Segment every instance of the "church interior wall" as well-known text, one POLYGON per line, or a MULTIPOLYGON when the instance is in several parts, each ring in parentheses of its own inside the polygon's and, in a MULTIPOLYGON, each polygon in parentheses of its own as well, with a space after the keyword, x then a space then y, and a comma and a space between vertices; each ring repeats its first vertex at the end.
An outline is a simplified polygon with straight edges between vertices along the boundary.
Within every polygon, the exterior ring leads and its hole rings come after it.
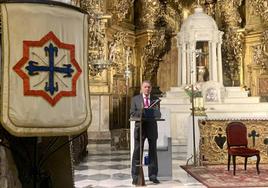
MULTIPOLYGON (((92 124, 88 130, 89 139, 98 139, 112 140, 111 131, 119 129, 129 130, 129 123, 125 122, 128 114, 130 99, 133 95, 139 93, 139 87, 142 80, 147 79, 151 80, 154 86, 159 87, 158 91, 165 92, 169 91, 171 87, 177 86, 178 74, 178 51, 175 34, 180 30, 181 24, 186 17, 192 13, 196 2, 194 0, 190 1, 164 1, 154 0, 150 1, 132 0, 82 0, 78 1, 72 1, 73 4, 82 8, 89 12, 93 21, 89 28, 91 38, 89 42, 90 50, 89 49, 90 84, 93 118, 92 124), (93 62, 99 58, 108 64, 101 69, 97 70, 93 62), (131 73, 128 77, 127 85, 125 73, 127 61, 131 73), (128 61, 126 58, 126 48, 129 48, 128 61), (104 134, 94 134, 101 131, 104 134)), ((258 64, 255 67, 253 48, 251 47, 261 43, 261 33, 265 31, 265 24, 266 18, 262 11, 258 9, 254 12, 257 5, 247 0, 236 1, 234 0, 214 1, 208 0, 200 0, 200 3, 206 13, 215 19, 220 29, 228 34, 224 39, 223 44, 223 56, 230 57, 233 62, 229 64, 223 58, 223 64, 225 76, 225 86, 245 86, 251 89, 251 93, 254 97, 259 94, 258 81, 258 77, 264 73, 262 69, 258 64), (234 54, 234 50, 239 53, 234 54)))
POLYGON ((169 91, 171 87, 175 87, 179 84, 177 83, 178 77, 178 54, 177 41, 175 37, 173 37, 172 40, 171 50, 167 53, 163 59, 163 62, 161 63, 160 64, 157 77, 157 85, 161 88, 159 89, 163 92, 169 91))
MULTIPOLYGON (((163 92, 169 91, 171 87, 177 86, 178 64, 178 49, 174 35, 180 30, 180 26, 184 19, 193 11, 195 1, 175 1, 177 2, 167 1, 163 4, 157 0, 150 1, 128 0, 123 1, 114 0, 110 1, 100 1, 103 5, 102 12, 111 16, 106 22, 104 27, 106 36, 105 45, 106 50, 105 58, 108 59, 111 52, 115 53, 117 57, 114 61, 113 65, 96 75, 91 77, 90 87, 92 95, 106 95, 109 99, 109 121, 106 121, 106 128, 111 130, 128 128, 129 126, 124 119, 126 119, 127 112, 126 99, 129 106, 130 97, 139 92, 139 85, 143 79, 150 79, 154 85, 159 87, 159 90, 163 92), (160 21, 156 18, 160 18, 166 22, 165 32, 170 28, 172 32, 171 47, 166 46, 161 40, 161 27, 154 25, 160 21), (127 97, 124 71, 126 60, 126 56, 122 50, 129 46, 131 49, 131 59, 130 61, 131 75, 129 76, 127 97), (109 45, 113 42, 117 42, 115 52, 109 45), (115 34, 121 32, 121 39, 115 34), (122 118, 118 117, 118 113, 122 113, 122 118), (156 60, 159 55, 160 59, 156 60)), ((241 1, 228 0, 222 1, 213 1, 201 0, 200 2, 206 13, 213 17, 221 30, 227 33, 223 42, 223 56, 231 58, 232 63, 228 64, 223 57, 224 86, 238 86, 252 89, 250 93, 254 96, 258 95, 257 79, 261 72, 258 66, 254 66, 252 47, 260 42, 260 33, 265 30, 263 25, 261 12, 254 12, 255 4, 245 0, 241 1), (234 55, 234 51, 239 52, 234 55)), ((88 5, 95 6, 91 1, 85 1, 88 5)), ((90 134, 93 128, 89 128, 88 133, 90 134)))
MULTIPOLYGON (((184 19, 193 12, 195 1, 151 0, 72 0, 71 3, 87 11, 92 19, 89 19, 89 60, 90 82, 89 86, 91 94, 92 122, 87 131, 89 140, 109 143, 116 149, 129 148, 129 127, 128 116, 131 96, 139 93, 139 88, 142 80, 148 79, 152 82, 156 92, 161 95, 178 85, 178 66, 182 63, 178 61, 178 52, 176 36, 184 19), (95 60, 100 60, 102 66, 98 66, 95 60), (130 70, 130 75, 125 71, 130 70)), ((264 6, 257 6, 260 4, 265 5, 266 0, 199 0, 206 13, 215 19, 220 30, 225 32, 222 48, 223 55, 224 81, 225 86, 235 86, 250 90, 250 95, 263 97, 263 101, 267 103, 268 89, 268 34, 267 30, 268 16, 264 6)), ((186 135, 186 130, 172 127, 172 138, 182 133, 186 135)), ((71 148, 65 148, 64 152, 53 158, 51 164, 57 163, 64 153, 68 153, 71 148)), ((172 121, 176 120, 175 114, 172 114, 172 121)), ((70 163, 71 159, 67 158, 65 163, 70 163)))

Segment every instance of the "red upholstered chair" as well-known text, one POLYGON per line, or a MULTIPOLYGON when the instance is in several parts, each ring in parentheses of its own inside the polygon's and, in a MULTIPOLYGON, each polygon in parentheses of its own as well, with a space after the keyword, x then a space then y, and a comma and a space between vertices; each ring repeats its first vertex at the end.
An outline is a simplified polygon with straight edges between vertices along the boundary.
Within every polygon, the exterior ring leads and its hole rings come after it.
POLYGON ((230 164, 231 156, 233 159, 233 175, 235 175, 236 165, 236 156, 238 156, 245 157, 245 160, 244 167, 246 171, 248 157, 256 156, 257 157, 256 166, 258 174, 260 173, 259 168, 260 157, 259 153, 260 154, 259 150, 253 149, 251 149, 247 147, 248 143, 247 138, 247 129, 245 125, 243 123, 239 122, 233 122, 229 123, 226 129, 227 140, 228 154, 228 172, 230 169, 230 164))

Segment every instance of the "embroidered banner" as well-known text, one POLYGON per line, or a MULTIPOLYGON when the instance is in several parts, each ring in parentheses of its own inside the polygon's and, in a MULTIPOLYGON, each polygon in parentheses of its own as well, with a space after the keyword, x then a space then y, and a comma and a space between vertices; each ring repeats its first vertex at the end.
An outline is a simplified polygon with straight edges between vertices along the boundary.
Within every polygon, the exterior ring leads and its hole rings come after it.
POLYGON ((9 3, 5 4, 1 4, 3 40, 2 41, 3 54, 2 97, 2 110, 1 121, 4 127, 12 134, 19 136, 53 136, 78 134, 87 128, 91 120, 91 113, 88 87, 87 45, 87 15, 77 10, 56 5, 52 6, 45 4, 17 3, 9 3))

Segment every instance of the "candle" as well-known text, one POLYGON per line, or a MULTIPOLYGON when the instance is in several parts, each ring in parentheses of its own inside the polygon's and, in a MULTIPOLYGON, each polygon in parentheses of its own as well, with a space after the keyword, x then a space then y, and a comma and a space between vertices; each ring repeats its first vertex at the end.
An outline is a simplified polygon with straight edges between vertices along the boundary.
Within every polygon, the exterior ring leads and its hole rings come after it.
POLYGON ((198 108, 204 108, 204 104, 203 97, 195 97, 194 100, 194 106, 198 108))
POLYGON ((128 66, 129 52, 129 47, 127 47, 126 52, 126 67, 128 70, 128 66))
POLYGON ((200 98, 199 102, 199 106, 200 108, 204 108, 204 102, 203 97, 198 97, 200 98))

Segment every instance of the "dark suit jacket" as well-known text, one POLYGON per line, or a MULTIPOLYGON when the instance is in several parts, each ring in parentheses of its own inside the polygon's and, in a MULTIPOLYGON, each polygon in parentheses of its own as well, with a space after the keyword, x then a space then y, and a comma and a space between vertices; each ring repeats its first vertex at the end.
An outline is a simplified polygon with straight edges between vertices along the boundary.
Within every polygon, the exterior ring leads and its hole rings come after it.
MULTIPOLYGON (((142 121, 143 132, 143 136, 146 138, 151 139, 157 139, 158 135, 157 126, 157 122, 153 120, 149 120, 151 121, 142 121)), ((130 113, 130 116, 133 117, 141 117, 141 109, 143 106, 143 102, 144 102, 142 94, 138 95, 137 95, 132 98, 130 113)), ((137 130, 139 129, 140 123, 141 122, 137 121, 135 123, 135 138, 137 137, 136 133, 138 132, 137 130)), ((152 104, 155 100, 159 99, 158 98, 151 95, 150 100, 150 104, 152 104)))

